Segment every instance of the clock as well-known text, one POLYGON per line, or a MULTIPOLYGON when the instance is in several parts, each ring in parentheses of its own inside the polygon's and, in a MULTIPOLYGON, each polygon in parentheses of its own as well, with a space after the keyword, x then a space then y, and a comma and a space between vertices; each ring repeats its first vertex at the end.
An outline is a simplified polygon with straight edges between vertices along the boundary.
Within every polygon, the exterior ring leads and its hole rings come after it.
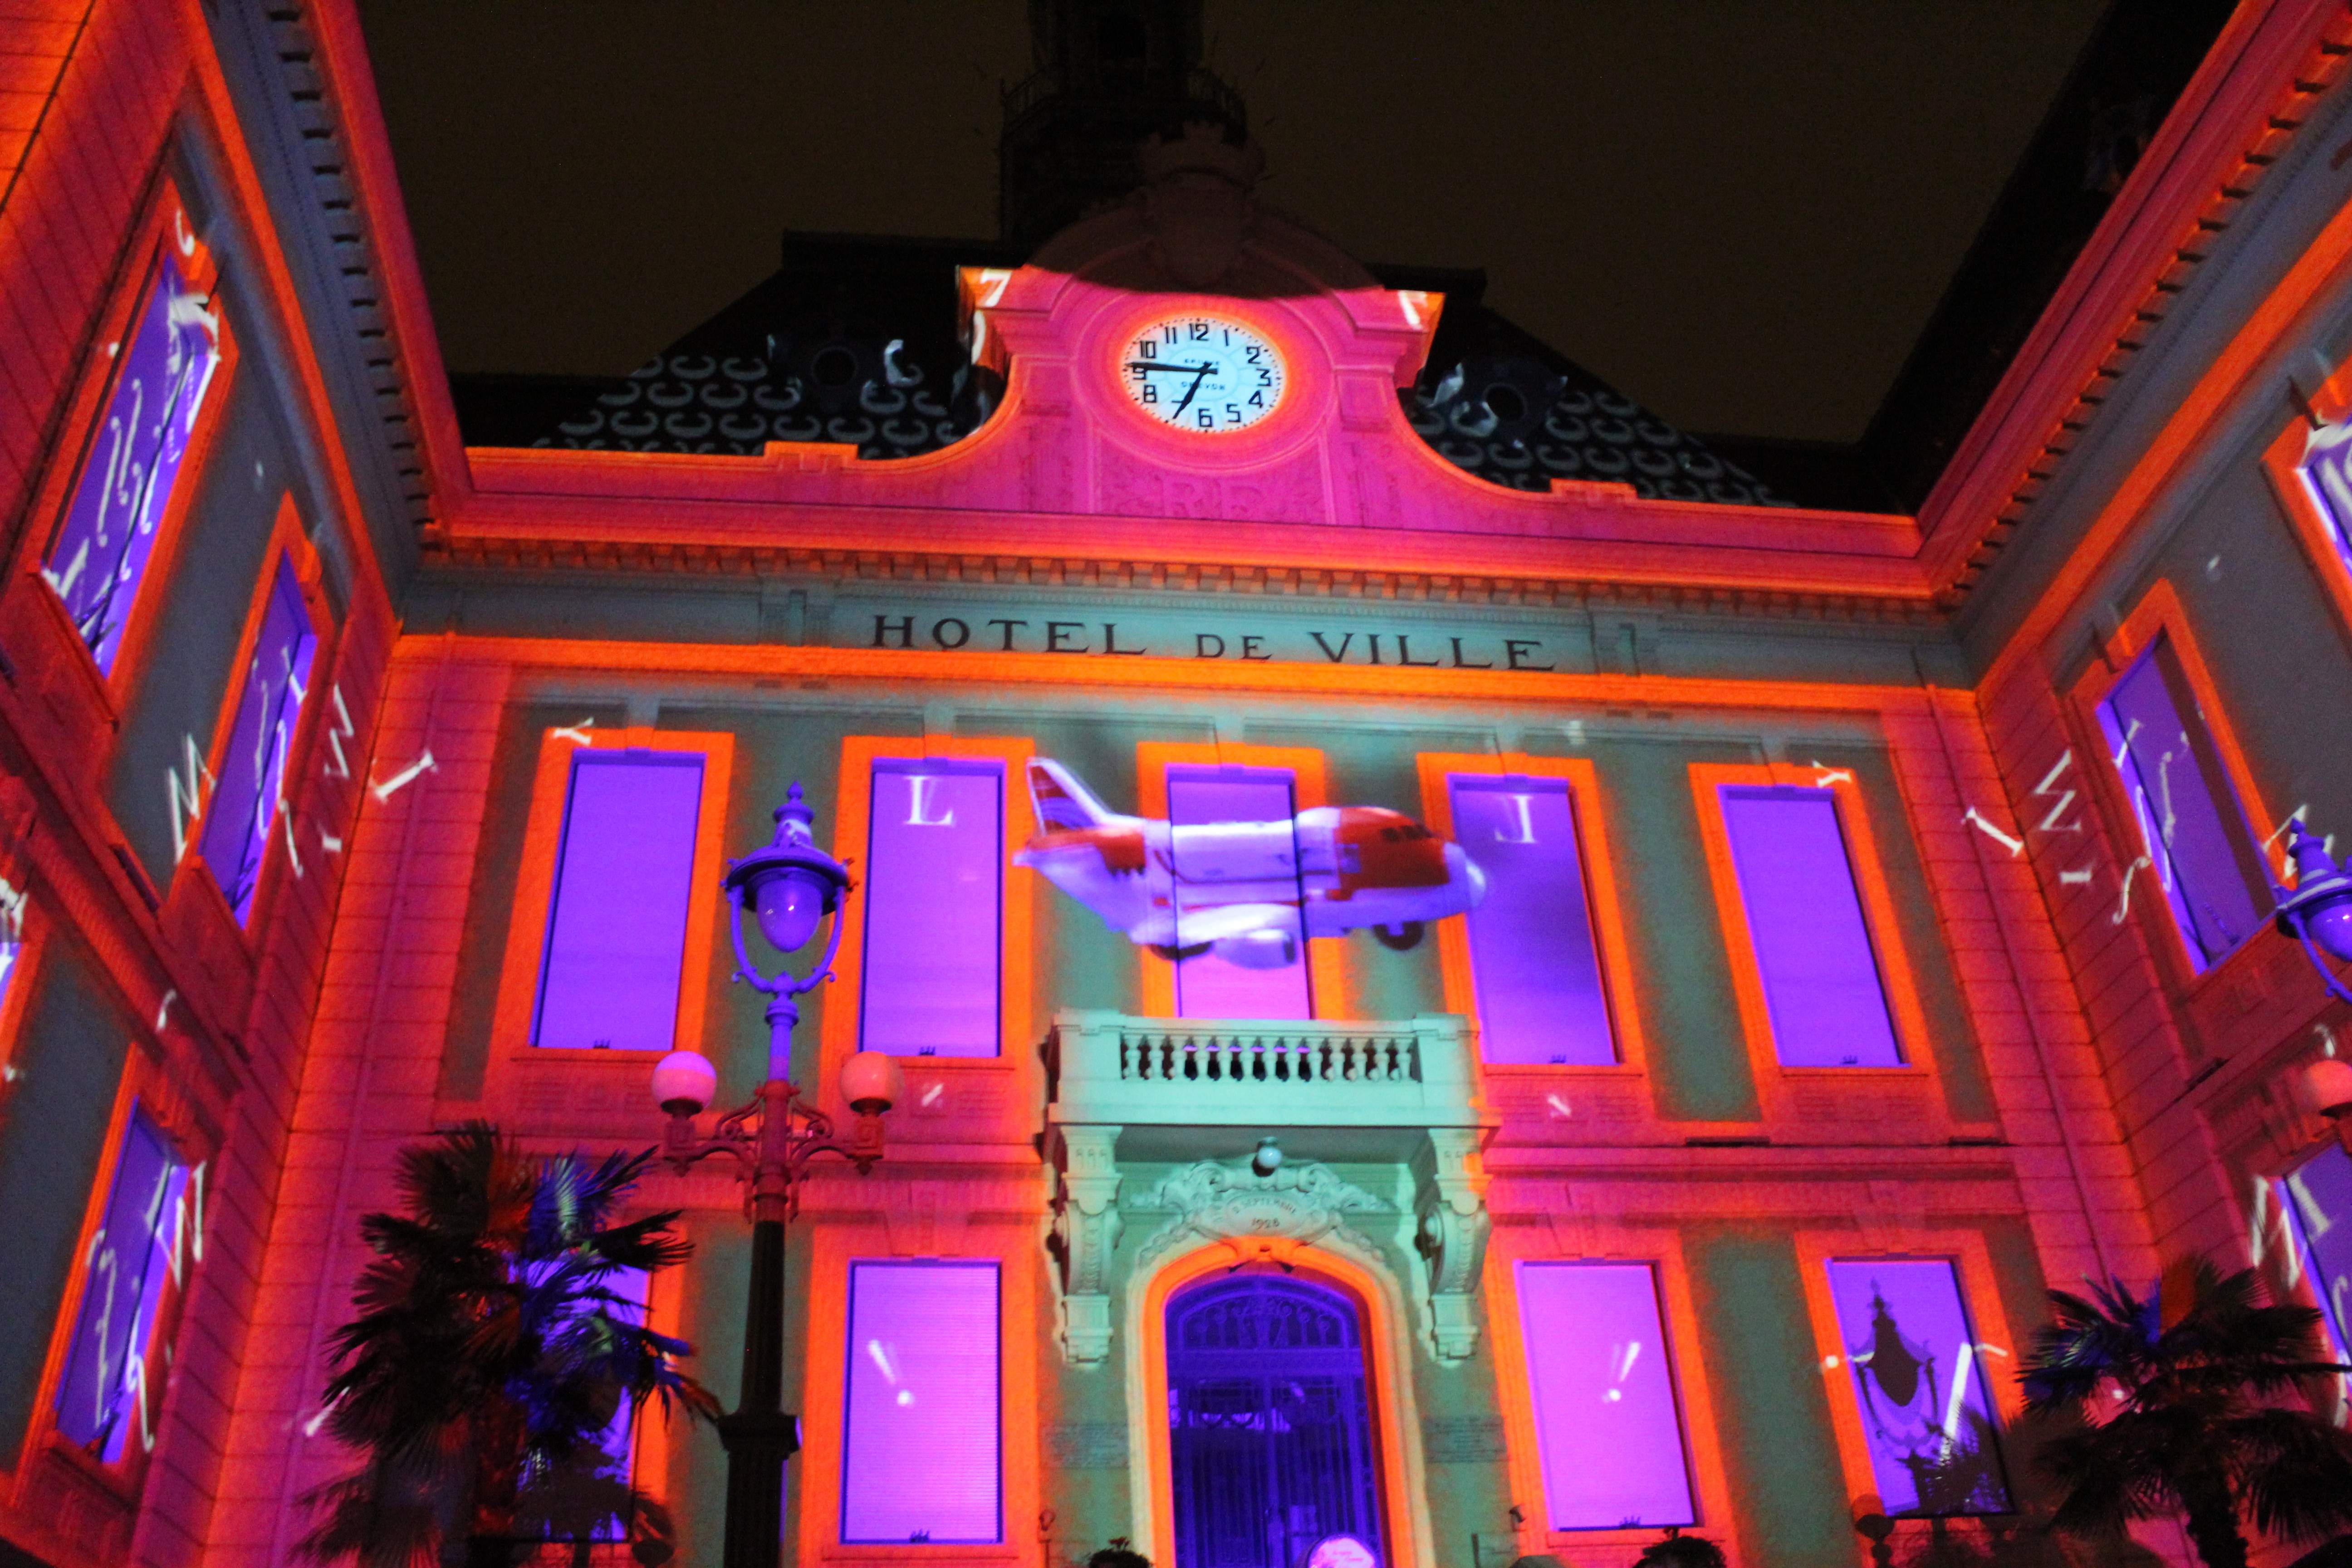
POLYGON ((1118 380, 1131 402, 1147 416, 1166 426, 1202 435, 1221 435, 1250 428, 1273 413, 1282 400, 1286 384, 1285 359, 1263 334, 1231 319, 1202 313, 1186 313, 1151 321, 1122 346, 1118 364, 1118 380))

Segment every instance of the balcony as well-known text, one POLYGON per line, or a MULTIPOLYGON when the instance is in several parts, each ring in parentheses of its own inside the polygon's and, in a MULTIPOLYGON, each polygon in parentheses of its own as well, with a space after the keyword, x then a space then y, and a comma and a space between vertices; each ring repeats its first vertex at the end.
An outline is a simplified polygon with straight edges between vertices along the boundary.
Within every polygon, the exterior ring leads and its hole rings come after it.
POLYGON ((1056 1015, 1048 1043, 1050 1125, 1118 1128, 1118 1154, 1129 1161, 1214 1158, 1247 1153, 1260 1134, 1278 1133, 1286 1152, 1301 1157, 1347 1161, 1412 1160, 1434 1129, 1473 1131, 1492 1125, 1477 1093, 1468 1023, 1457 1015, 1437 1015, 1396 1021, 1255 1021, 1139 1018, 1104 1011, 1064 1010, 1056 1015))
POLYGON ((1448 1363, 1474 1354, 1479 1329, 1474 1303, 1488 1228, 1480 1152, 1493 1129, 1473 1074, 1471 1026, 1458 1015, 1423 1016, 1410 1020, 1320 1022, 1139 1018, 1105 1011, 1062 1010, 1046 1040, 1048 1151, 1058 1177, 1054 1247, 1062 1267, 1061 1330, 1066 1357, 1077 1365, 1101 1362, 1110 1352, 1114 1278, 1123 1271, 1139 1279, 1182 1247, 1227 1240, 1339 1247, 1376 1270, 1396 1271, 1381 1237, 1410 1237, 1403 1272, 1418 1273, 1431 1352, 1448 1363), (1352 1184, 1331 1165, 1400 1164, 1409 1175, 1410 1207, 1352 1184), (1121 1249, 1124 1212, 1160 1215, 1151 1235, 1121 1249), (1284 1159, 1272 1170, 1247 1162, 1260 1138, 1276 1139, 1284 1159), (1122 1193, 1130 1168, 1163 1168, 1156 1184, 1122 1193))

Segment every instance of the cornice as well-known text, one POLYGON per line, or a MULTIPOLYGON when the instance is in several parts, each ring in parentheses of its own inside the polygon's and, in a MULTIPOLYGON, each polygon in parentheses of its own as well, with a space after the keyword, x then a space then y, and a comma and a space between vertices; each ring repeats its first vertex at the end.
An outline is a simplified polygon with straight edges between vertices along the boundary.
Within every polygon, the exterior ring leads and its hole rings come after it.
POLYGON ((2242 5, 2174 109, 2042 317, 1921 510, 1923 563, 1939 602, 1955 609, 1977 586, 2137 363, 2148 344, 2352 59, 2352 9, 2340 0, 2242 5))
POLYGON ((1060 589, 1587 610, 1604 606, 1658 614, 1941 628, 1949 614, 1923 596, 1791 590, 1664 581, 1634 582, 1607 577, 1433 572, 1290 564, 1211 564, 1144 555, 1097 557, 627 540, 587 540, 470 533, 444 539, 426 552, 424 566, 462 578, 470 574, 637 574, 709 580, 814 579, 833 583, 1045 587, 1060 589))
POLYGON ((425 434, 437 421, 456 438, 445 374, 428 314, 352 0, 275 0, 246 25, 257 68, 255 79, 281 100, 275 112, 291 144, 279 149, 295 178, 284 187, 294 208, 284 216, 289 227, 318 236, 320 297, 331 318, 314 323, 322 355, 341 347, 363 416, 375 427, 387 455, 402 521, 414 534, 428 531, 441 508, 442 477, 430 458, 425 434))

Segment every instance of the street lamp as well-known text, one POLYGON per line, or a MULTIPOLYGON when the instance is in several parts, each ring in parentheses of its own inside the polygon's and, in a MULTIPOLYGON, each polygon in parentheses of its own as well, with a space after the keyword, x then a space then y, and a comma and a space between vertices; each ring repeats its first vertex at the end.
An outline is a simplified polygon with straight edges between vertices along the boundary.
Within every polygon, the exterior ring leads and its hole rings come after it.
POLYGON ((2352 992, 2337 980, 2322 956, 2323 952, 2341 962, 2352 963, 2352 857, 2341 866, 2328 854, 2323 839, 2307 830, 2299 818, 2289 821, 2287 849, 2297 871, 2294 889, 2276 889, 2275 926, 2280 932, 2300 942, 2331 996, 2352 1005, 2352 992))
POLYGON ((839 1084, 856 1117, 848 1138, 838 1137, 827 1114, 802 1101, 790 1077, 791 1035, 800 1015, 796 998, 826 978, 842 934, 837 905, 850 884, 846 868, 812 842, 810 812, 797 781, 774 816, 778 828, 772 844, 730 864, 723 879, 739 968, 734 977, 768 994, 768 1071, 751 1102, 720 1117, 709 1136, 699 1136, 694 1121, 715 1092, 718 1073, 708 1058, 693 1049, 670 1052, 653 1069, 654 1100, 667 1114, 662 1152, 674 1170, 718 1154, 731 1156, 748 1187, 754 1238, 739 1408, 716 1423, 729 1458, 724 1568, 776 1568, 780 1554, 784 1465, 798 1447, 796 1418, 782 1410, 784 1224, 797 1210, 798 1184, 808 1163, 821 1153, 839 1153, 866 1173, 884 1153, 883 1115, 905 1090, 896 1059, 880 1053, 858 1051, 845 1063, 839 1084), (764 939, 786 958, 807 945, 826 916, 835 916, 822 957, 803 979, 781 968, 773 978, 762 975, 749 957, 742 928, 747 903, 764 939))

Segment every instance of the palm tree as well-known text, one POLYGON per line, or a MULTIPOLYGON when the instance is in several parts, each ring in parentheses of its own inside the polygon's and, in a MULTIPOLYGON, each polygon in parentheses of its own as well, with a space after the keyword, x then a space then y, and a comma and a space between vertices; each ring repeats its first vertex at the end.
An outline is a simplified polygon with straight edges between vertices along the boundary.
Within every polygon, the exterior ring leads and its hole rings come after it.
POLYGON ((684 1260, 691 1247, 670 1230, 678 1210, 610 1223, 654 1152, 590 1163, 579 1154, 531 1157, 485 1122, 469 1122, 401 1153, 398 1177, 407 1213, 367 1215, 361 1229, 375 1255, 354 1290, 359 1315, 333 1336, 336 1370, 327 1390, 329 1430, 363 1456, 357 1470, 307 1495, 325 1513, 300 1548, 314 1562, 356 1557, 361 1568, 420 1568, 461 1558, 476 1568, 506 1568, 517 1536, 582 1538, 617 1517, 648 1564, 668 1557, 668 1517, 614 1471, 599 1442, 624 1403, 680 1404, 690 1417, 718 1414, 716 1399, 674 1365, 691 1347, 646 1329, 608 1281, 624 1268, 653 1273, 684 1260))
POLYGON ((2322 1359, 2316 1310, 2298 1305, 2265 1305, 2252 1270, 2226 1275, 2201 1258, 2188 1270, 2186 1308, 2168 1326, 2158 1298, 2137 1300, 2119 1279, 2084 1297, 2052 1290, 2055 1321, 2042 1330, 2021 1371, 2029 1413, 2047 1428, 2037 1466, 2062 1491, 2052 1526, 2073 1534, 2114 1539, 2130 1520, 2179 1512, 2206 1568, 2246 1568, 2242 1517, 2273 1536, 2302 1540, 2352 1522, 2352 1436, 2315 1415, 2297 1397, 2303 1381, 2347 1369, 2322 1359))

